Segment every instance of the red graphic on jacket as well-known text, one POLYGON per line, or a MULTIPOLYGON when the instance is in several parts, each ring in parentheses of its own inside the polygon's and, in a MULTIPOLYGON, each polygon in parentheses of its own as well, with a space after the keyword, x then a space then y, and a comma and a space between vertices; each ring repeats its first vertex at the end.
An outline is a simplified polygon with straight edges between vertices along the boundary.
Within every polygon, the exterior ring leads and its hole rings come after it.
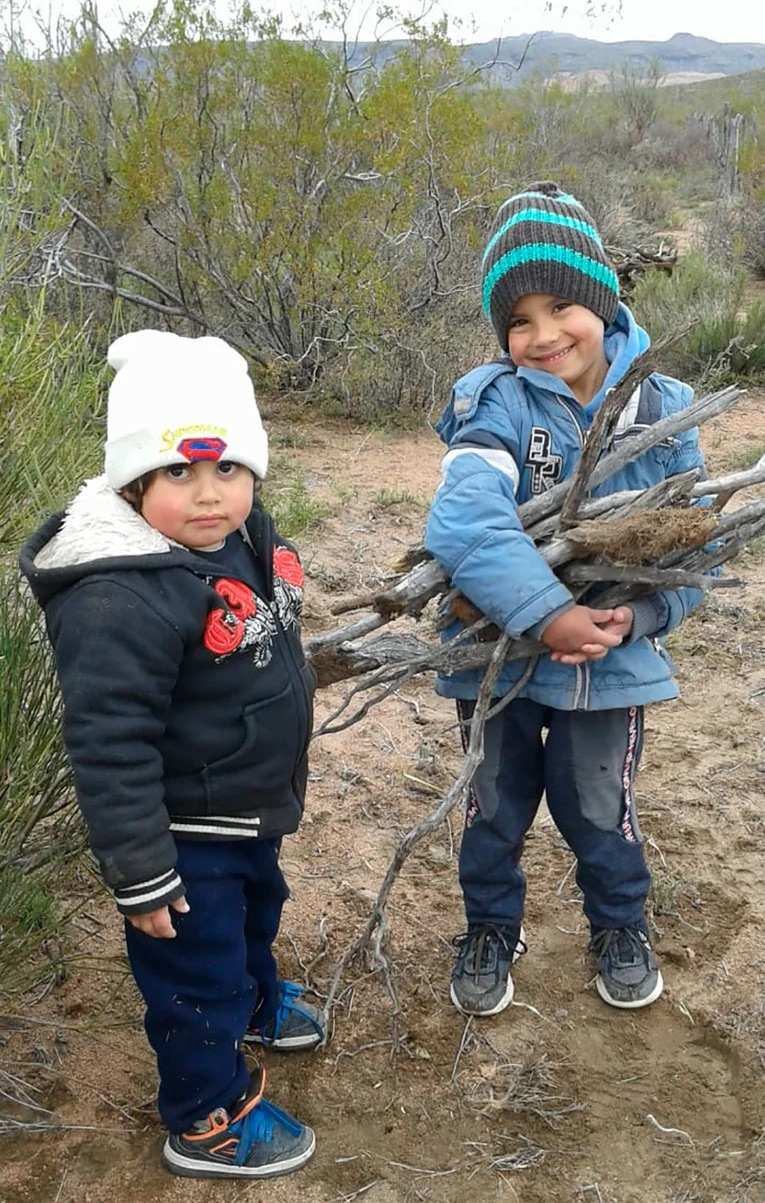
POLYGON ((273 558, 274 580, 274 601, 277 617, 284 628, 298 627, 302 608, 304 577, 303 569, 299 559, 295 552, 285 547, 274 548, 273 558))
POLYGON ((232 612, 221 609, 215 609, 209 613, 206 623, 203 639, 204 646, 218 658, 226 656, 237 650, 243 641, 245 630, 243 622, 232 612))
POLYGON ((298 589, 302 590, 304 583, 304 572, 299 559, 295 552, 285 547, 278 547, 274 549, 273 557, 274 575, 298 589))
POLYGON ((302 604, 304 573, 297 554, 285 547, 277 547, 273 554, 274 580, 274 600, 271 605, 255 596, 254 592, 242 581, 232 578, 216 578, 212 583, 215 591, 226 605, 212 609, 208 616, 203 637, 203 645, 219 660, 237 651, 250 650, 256 667, 264 667, 271 660, 273 640, 277 632, 276 617, 285 629, 298 627, 302 604))
POLYGON ((218 578, 215 582, 215 591, 222 597, 236 617, 243 621, 255 615, 257 611, 257 602, 253 591, 241 581, 231 578, 218 578))

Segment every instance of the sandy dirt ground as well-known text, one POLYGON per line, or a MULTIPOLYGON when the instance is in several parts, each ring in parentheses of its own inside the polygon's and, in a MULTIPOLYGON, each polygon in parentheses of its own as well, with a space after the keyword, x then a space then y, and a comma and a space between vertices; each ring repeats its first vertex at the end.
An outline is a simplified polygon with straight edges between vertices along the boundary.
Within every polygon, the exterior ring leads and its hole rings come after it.
MULTIPOLYGON (((495 1020, 465 1023, 448 1002, 451 939, 464 925, 456 876, 460 818, 438 831, 408 862, 393 893, 388 951, 400 1006, 398 1048, 392 1047, 392 1003, 381 975, 364 963, 349 973, 329 1048, 314 1055, 266 1056, 271 1097, 316 1127, 317 1157, 303 1173, 263 1185, 173 1180, 158 1164, 162 1134, 153 1109, 154 1066, 141 1029, 141 1008, 123 959, 119 924, 103 894, 80 911, 65 982, 36 1004, 18 999, 15 1016, 0 1023, 0 1057, 65 1128, 7 1139, 0 1144, 0 1198, 6 1203, 205 1203, 225 1197, 267 1198, 275 1203, 447 1203, 468 1198, 477 1203, 754 1203, 765 1200, 765 1039, 764 862, 765 548, 740 558, 736 571, 747 588, 720 592, 671 641, 684 699, 651 709, 637 796, 655 880, 651 911, 668 989, 656 1006, 636 1014, 611 1011, 596 996, 570 854, 542 808, 527 844, 529 952, 517 966, 515 1004, 495 1020)), ((308 807, 300 833, 285 843, 284 864, 293 891, 278 944, 283 972, 323 993, 336 957, 359 928, 398 839, 433 806, 461 761, 453 711, 423 678, 384 702, 360 725, 314 744, 308 807)), ((339 425, 290 424, 272 420, 278 462, 297 461, 312 497, 325 503, 328 517, 300 543, 307 571, 306 630, 319 630, 336 598, 378 584, 400 552, 419 539, 428 498, 438 479, 441 448, 432 433, 375 433, 339 425)), ((765 396, 753 393, 704 434, 710 469, 738 467, 765 449, 765 396)), ((319 698, 319 718, 338 704, 344 690, 338 685, 319 698)))

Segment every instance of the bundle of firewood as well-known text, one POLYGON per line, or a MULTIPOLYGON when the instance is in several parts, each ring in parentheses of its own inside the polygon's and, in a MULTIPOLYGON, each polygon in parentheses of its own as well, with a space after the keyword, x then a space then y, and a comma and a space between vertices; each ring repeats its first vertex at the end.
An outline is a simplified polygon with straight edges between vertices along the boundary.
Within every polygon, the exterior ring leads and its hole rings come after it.
MULTIPOLYGON (((734 579, 713 572, 765 530, 765 500, 753 500, 727 514, 722 509, 736 492, 765 481, 765 456, 748 470, 715 479, 700 480, 698 472, 685 472, 644 491, 616 493, 590 500, 587 493, 651 447, 724 413, 743 393, 733 386, 704 396, 687 409, 621 440, 617 448, 609 449, 618 417, 639 383, 656 366, 654 357, 646 354, 605 401, 589 434, 576 474, 520 507, 521 522, 543 557, 576 596, 600 586, 591 604, 609 608, 661 588, 695 587, 704 590, 737 585, 734 579), (710 500, 704 507, 693 504, 703 497, 710 500)), ((408 554, 390 584, 376 592, 345 600, 333 608, 333 614, 362 611, 353 622, 311 637, 305 647, 322 686, 350 678, 359 678, 338 711, 327 720, 318 733, 340 730, 364 716, 372 706, 417 673, 487 667, 496 649, 499 632, 451 588, 442 568, 420 547, 408 554), (425 637, 394 625, 400 616, 420 617, 429 601, 440 596, 440 626, 456 613, 469 624, 457 637, 442 643, 436 631, 425 637)), ((511 640, 503 658, 512 659, 546 653, 546 649, 531 639, 511 640)))
POLYGON ((670 275, 677 264, 678 251, 675 245, 661 240, 657 245, 650 247, 644 245, 628 248, 607 245, 606 251, 616 271, 623 295, 628 296, 640 277, 647 271, 657 269, 670 275))
MULTIPOLYGON (((687 409, 611 444, 618 418, 640 381, 654 369, 656 351, 641 358, 620 385, 609 394, 590 430, 576 474, 518 508, 522 524, 543 557, 577 597, 594 588, 602 591, 589 599, 597 607, 613 607, 660 588, 692 587, 706 590, 740 583, 715 571, 765 530, 765 500, 747 501, 729 513, 722 513, 731 496, 765 481, 765 455, 749 469, 714 479, 700 479, 700 472, 685 472, 643 491, 614 493, 593 499, 590 492, 649 449, 726 411, 743 393, 733 386, 703 397, 687 409)), ((398 843, 362 926, 340 955, 334 967, 323 1009, 328 1034, 332 1028, 333 1010, 350 964, 367 952, 373 969, 382 971, 392 1004, 393 1044, 398 1044, 400 1007, 391 963, 386 953, 388 900, 403 866, 415 848, 441 825, 460 801, 482 759, 485 722, 521 692, 546 648, 532 639, 515 640, 495 627, 452 588, 441 567, 421 547, 412 549, 387 587, 337 604, 332 613, 361 612, 353 622, 309 638, 305 648, 322 685, 354 679, 343 700, 317 730, 317 735, 339 731, 362 719, 371 708, 420 672, 478 668, 484 670, 461 768, 441 799, 398 843), (527 661, 514 687, 497 701, 495 688, 505 661, 520 658, 527 661), (429 603, 438 597, 438 614, 427 638, 413 633, 411 618, 420 619, 429 603), (440 643, 437 630, 456 614, 466 623, 458 635, 440 643), (397 622, 407 615, 410 620, 403 630, 397 622)))

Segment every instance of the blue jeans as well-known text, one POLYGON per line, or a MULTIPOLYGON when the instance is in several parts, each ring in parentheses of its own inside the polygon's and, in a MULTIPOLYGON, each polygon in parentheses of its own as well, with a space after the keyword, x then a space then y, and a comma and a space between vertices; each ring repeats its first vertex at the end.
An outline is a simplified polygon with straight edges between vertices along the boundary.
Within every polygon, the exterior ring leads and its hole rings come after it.
POLYGON ((256 1009, 258 1024, 264 1026, 274 1015, 278 999, 276 965, 271 950, 288 890, 278 863, 280 840, 194 841, 178 839, 178 871, 186 887, 189 914, 171 911, 176 939, 155 939, 126 924, 127 947, 133 974, 146 1004, 145 1029, 156 1056, 160 1080, 158 1106, 163 1122, 171 1132, 182 1132, 220 1106, 227 1107, 246 1090, 250 1078, 241 1049, 242 1037, 256 1009))
MULTIPOLYGON (((525 836, 535 817, 544 792, 554 822, 578 860, 576 879, 584 897, 584 910, 592 928, 618 928, 644 922, 644 904, 651 883, 634 804, 633 787, 643 743, 643 712, 641 707, 595 711, 559 711, 519 698, 488 722, 485 728, 485 756, 473 780, 458 865, 468 925, 519 926, 523 915, 526 884, 520 862, 525 836)), ((460 701, 456 707, 466 736, 475 703, 460 701)))

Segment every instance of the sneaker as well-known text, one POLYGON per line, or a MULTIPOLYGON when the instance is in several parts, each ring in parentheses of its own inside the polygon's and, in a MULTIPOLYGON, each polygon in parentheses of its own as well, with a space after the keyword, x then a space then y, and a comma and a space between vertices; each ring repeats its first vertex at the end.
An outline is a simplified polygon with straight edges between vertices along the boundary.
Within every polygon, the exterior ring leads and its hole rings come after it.
POLYGON ((646 933, 640 925, 617 929, 601 929, 593 934, 589 948, 597 959, 599 971, 596 980, 597 991, 605 1003, 618 1008, 635 1009, 650 1005, 659 998, 663 991, 663 979, 646 933))
POLYGON ((277 1050, 288 1051, 312 1049, 322 1043, 325 1035, 320 1010, 305 1001, 298 1002, 302 994, 302 988, 294 982, 279 981, 279 999, 274 1019, 262 1029, 254 1025, 249 1027, 243 1038, 245 1043, 254 1043, 266 1045, 277 1050))
POLYGON ((526 950, 523 928, 475 926, 453 940, 458 953, 452 975, 450 990, 451 1000, 457 1009, 468 1015, 487 1016, 499 1013, 509 1005, 513 998, 514 986, 511 975, 511 966, 526 950))
POLYGON ((197 1122, 188 1133, 169 1135, 163 1148, 162 1159, 164 1165, 172 1174, 194 1178, 210 1178, 231 1177, 252 1179, 272 1177, 289 1173, 302 1167, 314 1154, 315 1136, 311 1128, 301 1124, 287 1113, 264 1099, 265 1071, 260 1068, 252 1077, 248 1091, 235 1105, 231 1114, 225 1108, 218 1108, 205 1119, 197 1122))

